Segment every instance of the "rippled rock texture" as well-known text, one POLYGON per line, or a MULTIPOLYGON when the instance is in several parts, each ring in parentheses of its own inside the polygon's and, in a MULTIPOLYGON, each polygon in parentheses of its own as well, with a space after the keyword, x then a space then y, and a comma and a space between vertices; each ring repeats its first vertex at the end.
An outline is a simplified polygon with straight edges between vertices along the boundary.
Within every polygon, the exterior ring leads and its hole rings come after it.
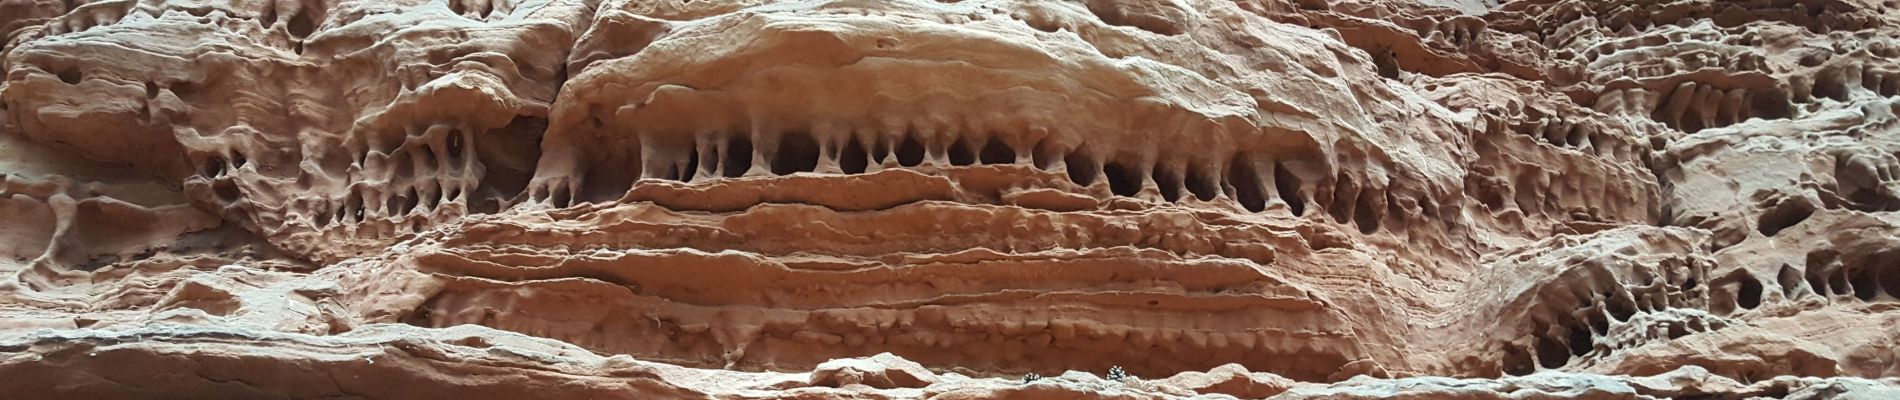
POLYGON ((1312 398, 1604 398, 1897 396, 1900 360, 1900 2, 1871 0, 1615 1, 1031 0, 0 0, 0 377, 0 391, 36 398, 1140 398, 1206 396, 1312 398))

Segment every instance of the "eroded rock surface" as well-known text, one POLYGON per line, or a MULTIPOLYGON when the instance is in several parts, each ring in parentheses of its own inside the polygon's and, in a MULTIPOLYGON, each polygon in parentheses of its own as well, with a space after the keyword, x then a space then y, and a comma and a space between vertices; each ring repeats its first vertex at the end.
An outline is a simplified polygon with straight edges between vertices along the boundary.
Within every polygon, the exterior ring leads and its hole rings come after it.
POLYGON ((1900 3, 1865 0, 1634 1, 920 0, 330 0, 0 1, 0 376, 0 391, 40 397, 541 398, 1379 398, 1893 397, 1900 385, 1900 3))

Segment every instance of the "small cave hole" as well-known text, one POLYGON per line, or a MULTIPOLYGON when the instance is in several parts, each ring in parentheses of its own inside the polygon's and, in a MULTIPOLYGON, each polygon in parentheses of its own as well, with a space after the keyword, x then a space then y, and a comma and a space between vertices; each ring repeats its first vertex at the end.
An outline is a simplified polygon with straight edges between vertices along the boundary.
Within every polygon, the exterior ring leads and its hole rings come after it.
POLYGON ((1535 364, 1531 357, 1530 353, 1517 346, 1507 344, 1505 347, 1505 357, 1503 358, 1502 373, 1513 376, 1522 376, 1531 374, 1535 372, 1535 364))
POLYGON ((1571 356, 1563 344, 1544 336, 1540 335, 1535 338, 1535 347, 1536 355, 1540 365, 1547 369, 1553 369, 1560 368, 1567 364, 1571 356))
POLYGON ((1153 169, 1152 175, 1161 194, 1164 199, 1169 202, 1177 202, 1181 200, 1180 188, 1182 185, 1181 178, 1166 170, 1162 166, 1158 166, 1153 169))
POLYGON ((869 163, 875 165, 881 165, 890 158, 891 149, 888 143, 880 138, 876 140, 870 151, 870 159, 869 163))
POLYGON ((311 216, 316 228, 326 228, 332 221, 332 215, 328 210, 323 210, 315 213, 311 216))
POLYGON ((155 82, 148 81, 144 83, 146 97, 149 99, 155 99, 158 94, 158 88, 155 82))
POLYGON ((1140 189, 1141 177, 1133 173, 1119 163, 1113 162, 1104 165, 1102 173, 1108 182, 1112 193, 1119 196, 1131 197, 1137 194, 1140 189))
POLYGON ((1606 310, 1609 312, 1610 316, 1620 322, 1627 322, 1636 314, 1637 308, 1632 300, 1621 296, 1616 296, 1614 292, 1606 292, 1604 295, 1606 310))
POLYGON ((1585 315, 1586 321, 1593 332, 1598 335, 1607 334, 1609 329, 1609 321, 1604 311, 1592 310, 1585 315))
POLYGON ((664 172, 660 173, 657 177, 664 180, 670 180, 683 181, 680 177, 681 175, 678 166, 675 164, 669 164, 664 167, 664 172))
POLYGON ((1372 234, 1378 231, 1380 227, 1380 209, 1376 205, 1377 197, 1381 195, 1375 191, 1365 190, 1359 194, 1357 204, 1354 208, 1354 215, 1353 220, 1363 234, 1372 234))
MULTIPOLYGON (((689 151, 687 163, 684 170, 680 172, 679 180, 683 182, 689 182, 696 176, 700 168, 700 156, 698 151, 689 151)), ((696 142, 693 147, 689 148, 698 149, 696 142)))
POLYGON ((235 182, 226 180, 217 182, 212 185, 214 193, 222 203, 228 204, 237 202, 241 195, 241 193, 235 182))
POLYGON ((1031 156, 1033 165, 1038 168, 1046 170, 1052 168, 1057 160, 1063 157, 1059 149, 1055 147, 1054 140, 1050 139, 1045 139, 1040 142, 1033 148, 1031 156))
POLYGON ((352 191, 347 197, 347 203, 346 210, 349 210, 350 221, 357 222, 363 221, 364 217, 363 207, 364 208, 362 199, 352 191))
POLYGON ((1738 279, 1738 286, 1736 294, 1736 305, 1744 309, 1756 309, 1760 304, 1762 299, 1763 288, 1762 284, 1751 276, 1744 273, 1738 279))
POLYGON ((1824 296, 1827 295, 1828 288, 1825 276, 1815 273, 1810 266, 1810 270, 1806 277, 1810 288, 1815 294, 1824 296))
POLYGON ((1679 122, 1678 120, 1677 128, 1683 132, 1688 133, 1695 133, 1709 127, 1705 127, 1701 119, 1686 114, 1679 122))
POLYGON ((1796 297, 1797 291, 1803 282, 1800 272, 1796 271, 1791 265, 1783 264, 1780 268, 1777 274, 1777 282, 1781 288, 1782 294, 1785 299, 1792 299, 1796 297))
POLYGON ((743 137, 736 137, 728 140, 727 145, 721 167, 724 177, 732 178, 741 176, 750 169, 753 158, 753 149, 750 139, 743 137))
POLYGON ((1347 213, 1357 200, 1357 189, 1354 182, 1342 176, 1336 182, 1329 207, 1323 209, 1327 215, 1331 216, 1335 223, 1350 223, 1350 217, 1347 213))
POLYGON ((965 166, 974 164, 977 158, 975 153, 967 139, 960 138, 951 145, 947 151, 947 155, 950 162, 953 166, 965 166))
MULTIPOLYGON (((1831 99, 1839 101, 1844 101, 1848 96, 1847 86, 1842 79, 1836 74, 1821 73, 1817 78, 1812 89, 1812 96, 1831 99)), ((1757 110, 1758 115, 1762 110, 1757 110)))
POLYGON ((1201 173, 1193 173, 1191 169, 1189 174, 1186 178, 1185 183, 1188 191, 1201 201, 1213 201, 1220 193, 1220 188, 1218 183, 1214 180, 1208 179, 1207 174, 1201 173))
POLYGON ((1011 164, 1015 162, 1017 153, 1000 138, 990 140, 988 144, 984 146, 979 155, 979 162, 986 165, 1003 164, 1011 164))
POLYGON ((1789 118, 1793 113, 1793 104, 1786 93, 1779 91, 1765 91, 1755 93, 1749 106, 1749 110, 1752 116, 1769 120, 1789 118))
POLYGON ((1846 295, 1852 292, 1852 288, 1849 287, 1848 272, 1846 268, 1838 268, 1828 277, 1828 287, 1834 295, 1846 295))
POLYGON ((1878 274, 1876 269, 1863 267, 1854 269, 1849 276, 1851 286, 1853 290, 1855 297, 1863 301, 1873 301, 1879 294, 1881 289, 1878 274))
POLYGON ((421 206, 426 210, 434 210, 439 204, 439 198, 441 193, 434 193, 430 196, 422 196, 420 191, 411 187, 409 195, 416 200, 416 204, 421 206))
POLYGON ((1772 237, 1785 229, 1801 223, 1810 217, 1815 210, 1814 206, 1805 201, 1793 200, 1785 200, 1778 203, 1759 218, 1758 225, 1759 230, 1763 235, 1772 237))
POLYGON ((1065 160, 1066 168, 1066 173, 1071 181, 1077 185, 1086 186, 1093 184, 1099 172, 1096 164, 1081 153, 1078 152, 1068 155, 1065 160))
POLYGON ((300 12, 295 14, 287 25, 287 32, 293 37, 299 39, 307 38, 314 33, 317 23, 313 12, 300 12))
POLYGON ((445 156, 448 162, 452 165, 460 165, 464 152, 465 142, 464 144, 463 132, 459 130, 450 130, 446 139, 446 152, 445 156))
POLYGON ((467 206, 470 213, 479 214, 492 214, 500 212, 503 202, 507 199, 499 197, 487 197, 475 199, 467 206))
POLYGON ((1278 196, 1287 203, 1292 214, 1296 216, 1304 215, 1305 207, 1304 200, 1299 191, 1302 184, 1298 177, 1283 164, 1276 164, 1274 180, 1278 196))
MULTIPOLYGON (((398 208, 394 209, 393 213, 400 215, 407 214, 414 210, 418 210, 425 201, 422 197, 417 189, 410 187, 403 196, 399 197, 402 200, 398 208)), ((426 201, 431 204, 426 208, 421 208, 422 211, 432 211, 435 207, 433 198, 426 201)))
POLYGON ((1382 77, 1388 79, 1398 79, 1401 73, 1401 69, 1398 58, 1392 49, 1378 49, 1372 55, 1377 74, 1382 77))
POLYGON ((204 177, 213 178, 223 176, 226 170, 226 165, 224 160, 220 157, 214 157, 216 156, 207 158, 203 172, 204 177))
POLYGON ((568 207, 576 204, 580 201, 574 198, 570 191, 564 190, 555 190, 549 196, 548 202, 556 207, 568 207))
POLYGON ((1489 210, 1494 212, 1504 210, 1506 205, 1507 197, 1506 193, 1498 188, 1493 186, 1479 184, 1475 185, 1466 185, 1475 191, 1474 196, 1489 210))
MULTIPOLYGON (((638 179, 646 174, 645 167, 638 151, 612 152, 604 159, 588 166, 587 170, 581 174, 581 188, 577 191, 556 189, 551 196, 553 203, 564 207, 586 203, 604 202, 623 198, 638 179)), ((654 171, 653 176, 659 176, 666 171, 654 171)))
POLYGON ((259 17, 260 26, 268 29, 276 23, 278 17, 276 7, 267 5, 263 9, 259 17))
POLYGON ((1570 328, 1568 334, 1568 341, 1570 353, 1575 356, 1582 356, 1589 353, 1592 350, 1593 338, 1589 330, 1580 328, 1570 328))
POLYGON ((1236 200, 1247 210, 1251 212, 1261 212, 1265 210, 1266 200, 1263 188, 1264 184, 1253 168, 1249 158, 1243 155, 1232 160, 1227 170, 1227 179, 1234 188, 1236 200))
POLYGON ((839 154, 840 159, 839 161, 841 170, 847 174, 861 174, 867 171, 870 160, 870 155, 857 138, 853 137, 846 144, 839 154))
POLYGON ((189 98, 194 97, 199 91, 202 85, 187 81, 176 81, 163 86, 176 96, 182 98, 189 98))
POLYGON ((406 209, 402 206, 405 201, 403 193, 385 197, 384 202, 382 205, 386 213, 390 215, 402 215, 406 209))
POLYGON ((1889 297, 1900 299, 1900 270, 1891 267, 1880 270, 1878 275, 1879 285, 1889 297))
POLYGON ((482 145, 474 148, 476 162, 483 166, 483 173, 477 190, 503 198, 511 198, 525 190, 534 173, 541 153, 540 142, 547 125, 547 119, 530 116, 515 116, 508 125, 498 129, 489 130, 481 134, 482 145))
POLYGON ((71 85, 78 85, 82 79, 82 75, 76 68, 67 68, 65 69, 61 69, 57 74, 59 79, 66 84, 71 85))
POLYGON ((772 161, 772 173, 779 175, 788 175, 799 172, 809 172, 815 170, 820 156, 819 146, 813 138, 803 132, 787 132, 779 139, 779 147, 772 161))
POLYGON ((1838 253, 1830 250, 1822 250, 1809 253, 1805 262, 1805 278, 1811 291, 1816 295, 1827 296, 1829 291, 1829 283, 1825 273, 1826 267, 1835 263, 1838 259, 1838 253))
POLYGON ((924 146, 913 136, 907 136, 899 144, 896 150, 896 157, 899 165, 905 167, 914 167, 922 164, 926 152, 924 146))
POLYGON ((1679 322, 1677 323, 1671 323, 1667 324, 1667 337, 1672 340, 1681 338, 1690 334, 1690 332, 1684 324, 1679 322))
POLYGON ((493 2, 486 2, 483 4, 484 8, 477 14, 479 19, 484 19, 484 20, 493 16, 495 11, 494 7, 495 3, 493 2))

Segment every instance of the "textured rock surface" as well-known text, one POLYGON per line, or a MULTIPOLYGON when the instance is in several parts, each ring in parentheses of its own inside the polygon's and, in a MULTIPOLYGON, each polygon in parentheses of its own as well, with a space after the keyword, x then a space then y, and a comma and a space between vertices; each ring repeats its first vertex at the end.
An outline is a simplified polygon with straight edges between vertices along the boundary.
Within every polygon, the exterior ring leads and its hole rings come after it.
POLYGON ((1900 20, 1900 3, 1865 0, 1631 1, 905 0, 0 1, 0 376, 0 392, 64 398, 1132 398, 1222 396, 1246 398, 1815 398, 1900 396, 1900 20))

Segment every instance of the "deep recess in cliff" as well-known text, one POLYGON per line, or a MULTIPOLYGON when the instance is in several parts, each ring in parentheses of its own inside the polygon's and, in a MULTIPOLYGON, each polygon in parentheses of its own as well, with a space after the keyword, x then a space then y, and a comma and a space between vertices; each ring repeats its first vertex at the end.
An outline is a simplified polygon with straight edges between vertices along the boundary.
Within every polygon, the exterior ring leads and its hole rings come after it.
POLYGON ((1900 13, 1897 0, 1348 0, 0 0, 0 398, 1165 398, 1209 395, 1245 398, 1807 398, 1900 396, 1900 13))

